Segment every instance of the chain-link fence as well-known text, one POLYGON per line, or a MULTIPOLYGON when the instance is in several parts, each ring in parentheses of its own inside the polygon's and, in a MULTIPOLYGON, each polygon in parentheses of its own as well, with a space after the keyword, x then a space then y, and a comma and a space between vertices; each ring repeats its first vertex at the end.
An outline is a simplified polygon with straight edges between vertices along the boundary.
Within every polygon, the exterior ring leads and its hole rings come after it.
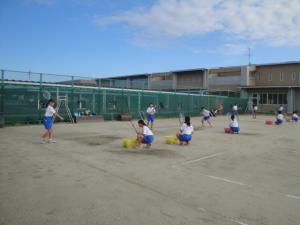
MULTIPOLYGON (((236 103, 240 105, 242 112, 247 108, 247 99, 218 96, 205 96, 197 94, 187 93, 166 92, 145 90, 118 88, 108 88, 101 86, 97 79, 92 78, 69 76, 60 76, 48 74, 42 74, 27 72, 1 70, 0 116, 0 124, 35 123, 39 123, 44 113, 47 101, 51 98, 58 102, 60 97, 67 97, 68 101, 68 106, 72 114, 76 116, 96 116, 101 115, 104 119, 109 120, 118 119, 122 113, 128 113, 137 118, 140 111, 145 111, 148 105, 152 102, 156 107, 158 112, 157 117, 171 117, 178 116, 179 112, 189 115, 199 115, 201 106, 205 106, 211 109, 218 108, 222 103, 223 107, 223 113, 230 112, 232 104, 236 103)), ((63 107, 59 114, 66 116, 65 110, 63 107)))

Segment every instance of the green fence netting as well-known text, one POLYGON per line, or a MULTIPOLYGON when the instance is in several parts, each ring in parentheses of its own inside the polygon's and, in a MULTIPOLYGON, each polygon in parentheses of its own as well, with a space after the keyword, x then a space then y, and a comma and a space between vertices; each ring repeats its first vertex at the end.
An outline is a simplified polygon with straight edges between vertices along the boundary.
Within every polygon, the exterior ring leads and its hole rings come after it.
MULTIPOLYGON (((235 102, 241 107, 241 111, 245 110, 247 106, 247 99, 236 98, 220 96, 206 96, 195 94, 141 90, 125 89, 97 87, 97 83, 91 82, 91 85, 84 85, 74 84, 74 77, 59 77, 59 81, 49 75, 30 73, 30 79, 11 79, 10 75, 17 73, 17 74, 22 72, 8 72, 1 70, 0 109, 0 125, 8 124, 27 123, 39 123, 43 116, 46 104, 48 99, 58 100, 59 96, 67 96, 68 100, 68 105, 72 114, 83 116, 95 116, 100 115, 107 120, 114 120, 119 118, 122 113, 128 113, 137 118, 140 111, 145 111, 150 102, 156 105, 159 117, 176 117, 180 112, 189 115, 194 116, 200 114, 200 108, 204 106, 210 109, 217 108, 221 103, 224 108, 223 113, 231 112, 231 107, 235 102)), ((65 108, 61 107, 60 115, 66 116, 65 108)))

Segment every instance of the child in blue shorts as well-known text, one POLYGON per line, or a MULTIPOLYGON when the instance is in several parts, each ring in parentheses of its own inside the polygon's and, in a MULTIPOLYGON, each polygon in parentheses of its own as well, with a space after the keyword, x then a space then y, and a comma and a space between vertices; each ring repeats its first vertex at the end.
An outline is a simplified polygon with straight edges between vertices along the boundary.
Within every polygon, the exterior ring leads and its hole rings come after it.
POLYGON ((202 125, 203 128, 204 125, 205 120, 209 125, 211 128, 212 126, 212 125, 210 121, 211 117, 211 112, 204 107, 201 108, 203 117, 201 121, 202 125))
POLYGON ((283 124, 284 118, 283 113, 282 115, 282 111, 278 111, 278 112, 275 123, 276 125, 280 125, 283 124))
POLYGON ((176 135, 180 142, 180 145, 188 145, 192 139, 192 135, 194 130, 192 124, 191 126, 190 117, 188 116, 185 117, 185 122, 181 125, 180 129, 180 133, 177 133, 176 135))
POLYGON ((299 118, 298 113, 297 115, 298 111, 294 111, 292 117, 292 121, 294 122, 298 122, 299 118))
POLYGON ((44 117, 43 118, 43 124, 46 130, 47 130, 42 136, 42 143, 46 143, 46 139, 48 136, 48 143, 54 143, 57 142, 53 140, 53 129, 52 129, 54 117, 57 116, 61 119, 63 120, 63 118, 59 115, 56 112, 54 108, 55 102, 55 101, 51 99, 47 101, 47 106, 44 117))
POLYGON ((154 136, 153 133, 145 123, 143 120, 139 120, 138 123, 138 125, 141 129, 142 127, 142 132, 137 133, 137 140, 139 144, 139 145, 144 144, 145 144, 147 148, 149 148, 154 140, 154 136))
POLYGON ((150 123, 151 131, 153 128, 153 122, 154 124, 156 110, 153 104, 151 103, 150 103, 148 108, 147 109, 146 114, 147 112, 147 125, 148 127, 150 123))
POLYGON ((229 126, 231 130, 232 135, 233 134, 235 133, 239 134, 240 130, 238 122, 233 114, 232 116, 231 114, 231 120, 229 126))

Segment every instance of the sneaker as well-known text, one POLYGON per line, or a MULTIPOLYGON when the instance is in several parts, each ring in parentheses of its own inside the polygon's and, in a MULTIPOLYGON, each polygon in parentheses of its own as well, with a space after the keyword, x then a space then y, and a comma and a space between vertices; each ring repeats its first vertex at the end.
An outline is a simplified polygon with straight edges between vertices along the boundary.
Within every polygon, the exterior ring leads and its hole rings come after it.
POLYGON ((56 141, 52 139, 50 139, 49 138, 48 143, 56 143, 56 141))
POLYGON ((46 140, 43 140, 39 143, 44 144, 46 143, 46 140))

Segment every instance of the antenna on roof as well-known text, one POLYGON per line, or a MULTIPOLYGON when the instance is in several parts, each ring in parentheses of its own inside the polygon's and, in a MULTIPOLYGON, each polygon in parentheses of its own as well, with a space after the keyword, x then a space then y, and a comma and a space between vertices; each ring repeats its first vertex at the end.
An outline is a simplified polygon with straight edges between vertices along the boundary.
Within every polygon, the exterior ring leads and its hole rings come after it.
POLYGON ((248 49, 248 55, 247 53, 248 59, 248 65, 251 65, 251 56, 252 56, 251 52, 251 48, 249 46, 248 49))

